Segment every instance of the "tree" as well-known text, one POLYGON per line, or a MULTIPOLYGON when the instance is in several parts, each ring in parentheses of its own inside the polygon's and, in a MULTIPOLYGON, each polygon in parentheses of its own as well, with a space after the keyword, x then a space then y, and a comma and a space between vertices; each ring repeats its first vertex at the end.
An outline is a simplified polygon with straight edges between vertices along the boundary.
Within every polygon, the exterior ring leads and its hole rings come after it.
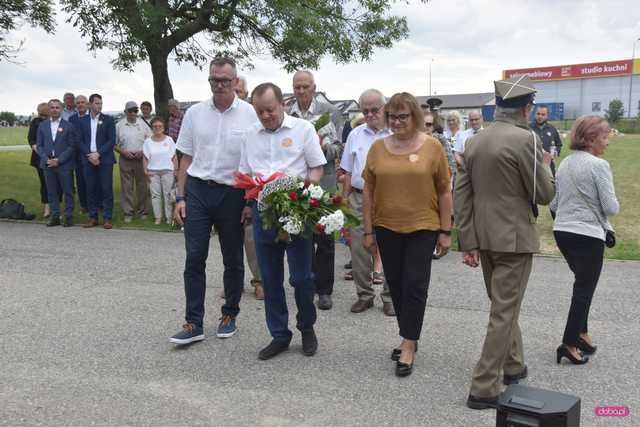
POLYGON ((6 121, 9 125, 9 126, 13 126, 17 119, 15 113, 6 111, 1 111, 0 114, 0 122, 6 121))
POLYGON ((49 32, 54 32, 55 14, 52 8, 52 0, 0 0, 0 62, 5 61, 14 61, 22 47, 23 41, 18 42, 17 46, 8 42, 6 38, 10 31, 16 29, 22 22, 26 22, 33 26, 39 26, 49 32))
POLYGON ((147 60, 152 70, 156 110, 161 114, 165 113, 167 100, 174 96, 168 72, 168 61, 170 57, 178 63, 192 63, 201 68, 209 59, 219 54, 228 54, 250 67, 252 57, 268 52, 289 71, 302 67, 317 68, 322 57, 329 54, 338 64, 369 59, 376 47, 390 48, 393 43, 406 37, 409 31, 404 17, 388 16, 391 5, 405 0, 360 0, 347 2, 336 0, 141 0, 134 1, 119 0, 61 0, 63 10, 70 14, 69 20, 88 41, 89 50, 109 49, 118 53, 111 63, 116 69, 132 71, 135 64, 147 60))
POLYGON ((624 109, 622 101, 618 99, 615 99, 609 102, 609 110, 605 110, 605 117, 608 122, 612 124, 617 123, 624 115, 624 109))

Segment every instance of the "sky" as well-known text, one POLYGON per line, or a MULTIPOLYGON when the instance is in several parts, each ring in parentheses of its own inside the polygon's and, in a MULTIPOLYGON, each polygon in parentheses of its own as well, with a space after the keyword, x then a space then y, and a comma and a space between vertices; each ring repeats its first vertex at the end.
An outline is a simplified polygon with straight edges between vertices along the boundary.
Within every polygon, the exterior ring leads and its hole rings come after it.
MULTIPOLYGON (((640 10, 636 0, 586 1, 562 0, 512 1, 468 0, 432 0, 425 4, 417 0, 395 5, 391 13, 407 17, 410 35, 390 49, 377 50, 369 62, 337 66, 329 57, 324 59, 315 74, 317 90, 325 92, 330 99, 356 99, 367 88, 377 88, 389 96, 402 90, 418 95, 429 95, 429 69, 431 64, 431 93, 436 94, 487 92, 493 91, 493 81, 501 78, 502 70, 507 69, 584 63, 631 58, 634 41, 640 37, 640 10)), ((9 35, 14 40, 24 40, 25 46, 19 58, 21 65, 0 62, 0 111, 12 111, 18 114, 32 114, 37 104, 70 91, 76 94, 102 93, 105 111, 121 111, 126 101, 153 101, 153 88, 150 67, 145 63, 139 64, 133 73, 113 71, 109 61, 114 55, 109 51, 89 52, 85 43, 74 28, 65 22, 66 15, 59 13, 55 35, 25 26, 9 35)), ((191 65, 170 63, 169 71, 175 97, 180 101, 204 100, 211 95, 206 72, 191 65)), ((250 89, 261 82, 270 81, 280 86, 284 92, 291 92, 291 76, 267 54, 254 59, 254 70, 240 70, 248 79, 250 89)), ((640 56, 640 41, 635 52, 640 56)))

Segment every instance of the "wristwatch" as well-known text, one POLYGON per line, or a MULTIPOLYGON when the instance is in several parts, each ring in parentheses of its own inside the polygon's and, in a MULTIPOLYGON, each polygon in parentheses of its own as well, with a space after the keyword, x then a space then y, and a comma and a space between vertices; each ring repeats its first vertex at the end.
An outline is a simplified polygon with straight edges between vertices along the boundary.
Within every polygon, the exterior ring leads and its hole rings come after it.
POLYGON ((439 234, 443 234, 449 236, 451 236, 452 232, 451 230, 444 230, 440 229, 439 232, 439 234))

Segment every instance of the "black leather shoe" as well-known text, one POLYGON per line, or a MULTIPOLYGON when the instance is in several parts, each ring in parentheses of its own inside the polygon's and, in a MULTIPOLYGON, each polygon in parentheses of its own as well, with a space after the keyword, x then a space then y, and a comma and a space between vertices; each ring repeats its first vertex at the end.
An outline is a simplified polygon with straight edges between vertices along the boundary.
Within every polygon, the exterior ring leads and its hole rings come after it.
POLYGON ((593 346, 587 343, 583 338, 579 338, 577 343, 577 347, 583 354, 588 355, 594 355, 597 350, 597 346, 593 346))
POLYGON ((48 227, 58 226, 61 225, 61 222, 59 217, 54 217, 52 216, 49 221, 46 225, 48 227))
POLYGON ((285 351, 289 348, 289 341, 283 341, 273 339, 269 345, 261 350, 258 355, 259 359, 263 360, 267 360, 285 351))
POLYGON ((556 357, 557 364, 561 363, 562 358, 567 358, 572 364, 577 365, 581 365, 587 363, 589 359, 588 356, 581 354, 581 358, 577 358, 569 351, 568 347, 563 344, 557 348, 556 357))
POLYGON ((302 331, 302 351, 305 356, 313 356, 317 352, 318 344, 317 338, 313 329, 302 331))
POLYGON ((528 374, 528 369, 526 365, 525 365, 523 370, 520 373, 512 375, 504 374, 503 381, 503 385, 518 384, 519 380, 527 378, 528 374))
POLYGON ((363 312, 372 307, 373 307, 374 303, 373 302, 373 298, 367 300, 359 299, 353 304, 351 308, 351 312, 355 313, 359 313, 363 312))
POLYGON ((484 409, 495 409, 497 408, 499 396, 485 398, 473 396, 474 395, 469 395, 466 404, 468 408, 481 410, 484 409))
POLYGON ((319 309, 324 310, 328 310, 332 308, 332 300, 330 295, 319 295, 317 304, 319 309))
POLYGON ((73 221, 71 217, 69 217, 65 219, 64 227, 72 227, 73 225, 73 221))
POLYGON ((414 364, 413 361, 409 364, 408 364, 398 361, 396 364, 395 374, 399 377, 404 377, 408 376, 412 374, 414 364))
MULTIPOLYGON (((391 356, 391 360, 394 361, 398 361, 400 357, 401 351, 401 349, 399 348, 394 348, 392 351, 391 356)), ((416 340, 415 347, 415 353, 419 352, 418 351, 418 343, 416 340)))

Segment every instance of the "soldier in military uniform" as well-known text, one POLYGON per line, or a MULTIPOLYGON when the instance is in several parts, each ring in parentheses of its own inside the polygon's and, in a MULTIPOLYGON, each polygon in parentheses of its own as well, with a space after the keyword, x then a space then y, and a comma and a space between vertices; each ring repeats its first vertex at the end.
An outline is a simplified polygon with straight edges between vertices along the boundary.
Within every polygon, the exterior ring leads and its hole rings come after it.
POLYGON ((527 126, 527 120, 532 109, 535 89, 532 83, 526 76, 495 82, 496 104, 496 119, 466 147, 456 184, 454 205, 464 263, 475 268, 481 263, 488 295, 491 302, 490 318, 481 357, 474 370, 467 406, 474 409, 495 408, 504 383, 514 383, 527 376, 527 368, 524 362, 521 333, 518 323, 520 308, 531 270, 533 254, 539 250, 539 238, 536 228, 537 204, 550 204, 555 191, 553 178, 549 167, 551 160, 550 154, 543 151, 540 141, 527 126))

